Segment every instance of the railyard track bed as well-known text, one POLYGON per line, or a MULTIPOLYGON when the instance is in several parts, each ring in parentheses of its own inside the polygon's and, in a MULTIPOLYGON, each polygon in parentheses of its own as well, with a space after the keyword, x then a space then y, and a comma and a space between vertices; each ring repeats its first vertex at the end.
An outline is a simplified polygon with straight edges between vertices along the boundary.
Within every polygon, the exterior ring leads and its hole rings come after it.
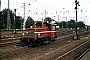
MULTIPOLYGON (((85 35, 83 38, 82 36, 80 40, 65 39, 60 39, 60 38, 59 36, 58 40, 49 44, 48 44, 38 47, 31 48, 30 46, 30 48, 17 46, 13 45, 0 48, 0 59, 3 60, 51 60, 55 59, 61 55, 62 55, 73 48, 74 48, 79 45, 85 42, 90 40, 90 35, 85 34, 85 35)), ((66 56, 65 58, 67 59, 66 56)), ((70 58, 69 60, 71 60, 70 58)))
POLYGON ((60 56, 58 57, 55 60, 77 60, 78 56, 80 56, 84 51, 87 50, 88 48, 90 48, 90 37, 89 37, 90 35, 88 37, 84 38, 85 41, 87 39, 87 41, 80 44, 79 46, 78 43, 77 44, 78 46, 75 47, 76 47, 66 52, 60 56), (89 37, 89 38, 88 37, 89 37))
MULTIPOLYGON (((0 47, 8 46, 9 45, 18 44, 19 40, 20 42, 20 37, 21 37, 23 32, 19 31, 21 32, 17 32, 17 34, 13 34, 12 32, 1 32, 1 38, 0 43, 0 47)), ((58 31, 57 35, 60 36, 62 36, 67 35, 71 33, 72 35, 73 31, 74 30, 69 30, 69 28, 66 32, 66 28, 65 30, 62 30, 58 31), (68 32, 69 32, 69 33, 68 34, 68 32)))
MULTIPOLYGON (((20 37, 21 37, 23 32, 19 31, 18 30, 17 34, 13 34, 12 32, 0 32, 1 36, 0 39, 1 37, 0 42, 0 47, 8 46, 9 45, 18 44, 19 40, 20 42, 20 37)), ((61 36, 62 39, 63 36, 67 36, 69 33, 69 35, 74 34, 76 34, 72 32, 75 30, 71 29, 64 29, 62 30, 58 30, 57 32, 57 36, 61 36)), ((79 34, 81 32, 85 32, 87 30, 83 29, 85 30, 78 30, 79 34)))
POLYGON ((89 48, 83 52, 77 59, 78 60, 90 60, 90 48, 89 48))
POLYGON ((4 47, 5 46, 18 44, 20 40, 19 40, 22 35, 22 32, 18 32, 15 34, 14 34, 11 32, 0 32, 1 33, 0 46, 0 47, 4 47))
POLYGON ((81 55, 78 55, 80 56, 75 59, 77 60, 89 60, 90 58, 89 59, 90 53, 90 46, 88 49, 84 51, 81 55), (85 56, 86 56, 86 57, 85 58, 85 56))
POLYGON ((12 45, 4 47, 1 47, 0 50, 0 59, 3 60, 36 60, 34 59, 39 60, 52 60, 56 58, 64 53, 69 50, 73 48, 71 48, 72 46, 76 47, 76 45, 83 43, 86 41, 90 40, 89 36, 90 36, 90 35, 86 35, 86 36, 80 38, 82 39, 78 40, 73 40, 69 38, 68 39, 64 38, 62 40, 60 36, 58 39, 58 40, 52 43, 48 44, 38 47, 31 48, 30 46, 30 48, 17 46, 16 45, 12 45), (75 43, 79 42, 78 43, 78 44, 75 43), (67 49, 64 48, 68 47, 67 48, 67 49), (2 50, 3 48, 3 52, 2 50))

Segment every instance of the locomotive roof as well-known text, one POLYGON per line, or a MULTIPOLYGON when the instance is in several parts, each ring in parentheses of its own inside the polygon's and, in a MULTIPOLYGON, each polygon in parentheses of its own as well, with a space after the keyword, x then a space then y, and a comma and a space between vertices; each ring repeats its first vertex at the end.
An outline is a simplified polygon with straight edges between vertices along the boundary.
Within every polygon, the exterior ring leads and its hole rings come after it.
MULTIPOLYGON (((41 26, 42 24, 42 22, 39 22, 34 25, 38 25, 41 26)), ((44 24, 48 25, 52 25, 51 24, 44 22, 44 24)))
MULTIPOLYGON (((46 22, 43 22, 44 24, 49 25, 53 25, 57 26, 57 23, 55 23, 51 24, 46 22)), ((35 25, 41 26, 42 24, 42 22, 37 22, 35 25)))

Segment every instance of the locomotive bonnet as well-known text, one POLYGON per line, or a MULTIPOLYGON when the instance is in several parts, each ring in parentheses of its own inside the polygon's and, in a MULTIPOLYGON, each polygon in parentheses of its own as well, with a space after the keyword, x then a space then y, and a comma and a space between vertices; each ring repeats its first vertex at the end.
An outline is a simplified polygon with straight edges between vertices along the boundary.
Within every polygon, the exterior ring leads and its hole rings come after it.
POLYGON ((44 22, 39 23, 41 22, 35 24, 35 28, 27 28, 25 33, 23 33, 21 38, 20 39, 20 45, 23 46, 41 46, 39 45, 44 44, 50 42, 55 41, 56 37, 57 39, 57 35, 56 32, 57 34, 56 29, 57 24, 52 24, 44 22))

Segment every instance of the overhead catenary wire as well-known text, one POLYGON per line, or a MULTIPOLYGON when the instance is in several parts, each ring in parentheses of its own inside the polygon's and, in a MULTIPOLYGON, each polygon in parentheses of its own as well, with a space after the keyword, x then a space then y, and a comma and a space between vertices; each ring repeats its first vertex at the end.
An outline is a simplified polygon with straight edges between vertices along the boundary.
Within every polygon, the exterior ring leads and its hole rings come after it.
MULTIPOLYGON (((39 2, 38 0, 35 1, 35 0, 28 0, 28 3, 25 2, 26 3, 26 6, 25 9, 26 9, 26 13, 25 14, 27 13, 28 15, 32 14, 33 15, 34 14, 35 15, 35 14, 37 15, 42 13, 45 14, 44 12, 46 10, 47 12, 46 14, 54 14, 54 15, 60 15, 60 16, 62 15, 65 16, 65 15, 63 15, 63 13, 64 11, 69 11, 68 15, 69 15, 68 17, 71 16, 71 17, 74 17, 75 15, 73 11, 75 10, 74 7, 76 7, 74 6, 75 4, 73 4, 73 6, 72 9, 68 9, 68 7, 66 7, 68 5, 68 6, 71 6, 69 4, 74 3, 74 1, 69 0, 67 2, 64 2, 59 0, 55 0, 56 2, 60 2, 60 4, 64 5, 64 7, 62 8, 62 6, 58 6, 56 5, 58 8, 55 8, 55 6, 54 6, 55 4, 44 4, 39 2), (35 7, 33 6, 34 3, 36 5, 38 6, 39 5, 40 7, 35 7), (56 14, 56 12, 53 12, 53 11, 57 11, 57 14, 56 14), (29 6, 28 3, 32 4, 29 6), (41 5, 43 8, 41 8, 41 5), (35 13, 37 12, 38 14, 35 13), (63 8, 65 8, 64 10, 63 8), (44 9, 44 8, 46 8, 44 9), (29 12, 29 11, 31 11, 29 12), (53 5, 53 6, 52 6, 53 5), (66 8, 65 7, 66 7, 66 8), (28 13, 29 13, 29 14, 28 13)), ((21 4, 23 2, 16 0, 15 2, 12 2, 12 0, 10 1, 11 3, 10 3, 10 9, 13 5, 15 8, 18 8, 17 13, 18 13, 18 11, 22 10, 23 11, 23 5, 21 4)), ((82 9, 84 10, 82 11, 84 16, 84 13, 86 13, 85 11, 87 10, 87 13, 89 11, 89 8, 86 7, 81 5, 79 8, 80 8, 79 11, 82 9), (80 7, 81 7, 81 8, 80 7)), ((46 2, 49 2, 45 0, 46 2)), ((7 2, 5 2, 7 4, 7 2)), ((65 13, 67 15, 67 13, 65 13)), ((22 13, 19 13, 22 14, 22 13)), ((53 1, 55 1, 53 0, 53 1)))
MULTIPOLYGON (((10 5, 12 6, 16 6, 22 8, 21 6, 18 6, 18 4, 13 4, 11 1, 10 5)), ((44 10, 42 9, 30 6, 31 7, 38 10, 44 10)), ((57 11, 61 11, 63 10, 58 10, 53 8, 53 9, 57 11)), ((48 7, 52 9, 52 7, 51 7, 44 5, 44 6, 48 7)), ((37 3, 41 5, 43 4, 37 3)), ((19 2, 18 2, 19 4, 21 3, 19 2)), ((27 9, 26 7, 25 9, 27 9)), ((32 0, 30 0, 30 1, 31 1, 32 0)), ((16 0, 16 2, 17 2, 17 1, 16 0)), ((33 2, 34 2, 34 1, 33 0, 33 2)), ((36 3, 36 2, 35 1, 35 3, 36 3)))
MULTIPOLYGON (((61 11, 58 9, 56 9, 52 7, 48 6, 44 4, 39 3, 35 1, 29 0, 29 1, 42 5, 47 7, 58 11, 58 10, 61 11)), ((10 5, 16 6, 19 4, 12 4, 10 5)), ((20 4, 20 2, 16 0, 16 2, 20 4)), ((67 0, 71 2, 73 1, 69 0, 67 0)), ((63 4, 65 4, 64 2, 63 4)), ((20 7, 19 5, 18 7, 20 7)), ((37 7, 36 9, 38 9, 37 7)), ((11 1, 11 3, 12 3, 12 2, 11 1)))

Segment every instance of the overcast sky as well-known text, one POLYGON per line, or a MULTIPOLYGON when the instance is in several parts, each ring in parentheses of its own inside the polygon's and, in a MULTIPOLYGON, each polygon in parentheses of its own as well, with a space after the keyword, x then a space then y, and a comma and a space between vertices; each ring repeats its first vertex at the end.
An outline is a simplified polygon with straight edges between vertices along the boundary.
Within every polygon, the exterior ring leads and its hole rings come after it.
MULTIPOLYGON (((70 19, 75 19, 75 8, 74 10, 75 6, 75 0, 9 0, 10 2, 9 6, 12 11, 14 11, 15 7, 17 9, 17 13, 16 11, 17 17, 18 15, 23 17, 24 10, 23 5, 24 7, 24 4, 21 3, 25 3, 25 16, 26 18, 25 18, 26 20, 29 15, 30 16, 36 21, 39 21, 37 20, 41 21, 42 17, 44 20, 45 16, 45 9, 46 11, 46 17, 50 17, 56 20, 57 22, 58 20, 58 14, 59 16, 59 22, 62 21, 66 21, 66 17, 68 22, 70 19)), ((80 5, 79 7, 78 5, 78 21, 83 21, 86 25, 90 25, 90 0, 78 0, 80 5)), ((8 8, 8 0, 1 0, 1 10, 6 9, 4 8, 8 8)))

